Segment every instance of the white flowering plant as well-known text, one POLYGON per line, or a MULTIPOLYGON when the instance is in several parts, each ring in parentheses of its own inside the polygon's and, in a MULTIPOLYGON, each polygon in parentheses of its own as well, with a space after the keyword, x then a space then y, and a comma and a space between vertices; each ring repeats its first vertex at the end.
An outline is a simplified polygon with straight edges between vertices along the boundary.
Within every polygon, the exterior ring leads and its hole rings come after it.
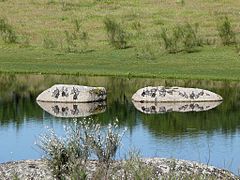
POLYGON ((92 119, 84 119, 80 121, 75 120, 72 124, 64 127, 65 133, 64 137, 58 137, 53 129, 48 129, 47 133, 42 134, 39 138, 37 145, 43 152, 51 170, 52 170, 54 176, 61 179, 63 177, 67 175, 77 174, 78 178, 80 175, 83 179, 86 177, 85 164, 89 158, 94 156, 98 159, 99 163, 104 163, 108 168, 110 163, 114 160, 116 152, 118 148, 121 144, 121 140, 126 130, 125 128, 123 131, 118 128, 117 121, 112 124, 110 124, 106 127, 93 123, 92 119))

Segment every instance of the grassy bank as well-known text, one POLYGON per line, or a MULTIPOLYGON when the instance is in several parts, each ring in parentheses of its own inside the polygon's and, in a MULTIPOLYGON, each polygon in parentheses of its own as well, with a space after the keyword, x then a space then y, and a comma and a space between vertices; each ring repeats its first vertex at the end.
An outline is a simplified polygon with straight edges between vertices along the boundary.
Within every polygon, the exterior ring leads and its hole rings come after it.
POLYGON ((7 72, 30 73, 72 74, 103 75, 139 76, 146 77, 175 78, 198 79, 240 80, 240 61, 238 56, 236 56, 231 48, 212 48, 206 47, 203 52, 196 53, 172 55, 163 55, 154 60, 146 60, 140 61, 134 57, 134 50, 132 49, 107 51, 100 51, 83 54, 62 54, 58 52, 53 52, 48 50, 24 49, 1 49, 0 66, 0 72, 7 72))
MULTIPOLYGON (((6 39, 0 38, 0 72, 19 73, 40 73, 63 74, 100 75, 129 76, 171 78, 198 79, 233 80, 240 80, 240 62, 239 49, 236 44, 229 46, 224 46, 219 36, 218 25, 224 16, 228 16, 231 22, 232 30, 236 35, 236 41, 239 41, 240 24, 239 11, 240 2, 232 0, 227 1, 194 1, 189 0, 175 1, 149 1, 145 0, 141 1, 105 1, 89 0, 79 1, 75 0, 71 1, 65 0, 60 1, 56 0, 41 0, 36 2, 31 0, 13 1, 15 0, 5 0, 0 2, 0 17, 6 21, 11 36, 6 39), (198 33, 197 37, 201 39, 201 46, 191 48, 192 54, 181 48, 172 54, 168 52, 161 37, 161 33, 162 29, 167 29, 170 33, 175 26, 184 24, 185 23, 193 24, 198 23, 198 33), (107 33, 105 20, 107 18, 118 24, 116 32, 123 35, 111 40, 107 33), (116 46, 115 41, 119 42, 119 37, 124 46, 116 46)), ((182 47, 184 39, 180 43, 182 47)))

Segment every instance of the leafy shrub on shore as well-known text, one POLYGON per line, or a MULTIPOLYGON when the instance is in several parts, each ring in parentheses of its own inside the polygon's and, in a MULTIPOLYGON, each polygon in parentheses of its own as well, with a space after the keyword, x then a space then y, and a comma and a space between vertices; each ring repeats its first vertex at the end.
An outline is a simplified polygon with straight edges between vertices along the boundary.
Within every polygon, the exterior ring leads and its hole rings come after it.
POLYGON ((218 25, 217 29, 223 45, 228 45, 235 44, 236 42, 236 35, 234 31, 233 30, 232 24, 231 23, 228 17, 226 16, 225 15, 224 19, 221 20, 218 25))
POLYGON ((2 18, 0 18, 0 35, 5 43, 16 43, 17 39, 16 33, 15 32, 13 28, 10 24, 7 23, 6 19, 2 18))
POLYGON ((174 159, 169 159, 163 160, 164 164, 161 163, 154 160, 152 161, 141 159, 137 151, 130 151, 125 160, 113 161, 116 151, 120 144, 122 136, 123 136, 125 131, 121 131, 115 123, 111 124, 107 127, 104 127, 99 124, 95 124, 91 118, 78 122, 75 119, 73 124, 65 127, 65 135, 62 139, 56 135, 52 129, 48 133, 41 135, 37 145, 42 149, 45 154, 45 157, 51 170, 55 178, 60 180, 65 179, 80 180, 91 179, 95 180, 102 179, 132 179, 136 180, 147 179, 221 179, 232 179, 229 177, 233 177, 232 173, 226 171, 212 170, 215 168, 207 168, 200 164, 190 163, 183 163, 183 161, 178 161, 174 159), (97 157, 97 162, 89 159, 93 157, 97 157))
POLYGON ((38 145, 43 151, 45 154, 48 161, 48 164, 54 176, 59 179, 65 176, 65 175, 74 174, 77 167, 79 168, 79 170, 84 172, 84 166, 83 166, 85 159, 87 159, 89 155, 87 150, 85 151, 88 146, 83 146, 85 145, 85 141, 84 137, 80 137, 80 134, 72 128, 70 134, 68 135, 64 138, 59 138, 51 129, 48 134, 45 134, 40 137, 40 141, 38 145))
POLYGON ((109 41, 112 46, 118 49, 123 49, 127 48, 127 34, 126 32, 121 25, 114 20, 110 19, 111 18, 106 18, 104 21, 105 28, 107 33, 107 36, 109 41))
POLYGON ((66 133, 65 137, 61 138, 57 137, 57 136, 53 130, 51 130, 47 133, 40 136, 39 142, 37 144, 43 151, 54 176, 60 179, 66 177, 81 177, 81 179, 86 179, 86 172, 85 165, 90 156, 96 156, 99 162, 104 164, 104 168, 108 168, 114 157, 118 147, 119 147, 121 138, 125 132, 121 133, 116 129, 118 125, 114 124, 114 125, 109 124, 108 128, 101 127, 99 124, 93 124, 84 120, 80 122, 75 121, 73 125, 65 128, 66 133))

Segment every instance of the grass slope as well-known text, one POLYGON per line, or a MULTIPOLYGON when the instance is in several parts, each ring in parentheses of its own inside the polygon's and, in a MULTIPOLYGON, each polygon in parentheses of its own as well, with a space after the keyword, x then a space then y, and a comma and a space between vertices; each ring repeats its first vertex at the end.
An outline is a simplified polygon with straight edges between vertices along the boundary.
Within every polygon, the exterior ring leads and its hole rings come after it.
POLYGON ((240 18, 239 13, 240 1, 232 0, 206 1, 198 0, 194 1, 190 0, 185 0, 180 3, 176 1, 135 0, 131 1, 122 0, 118 1, 112 0, 105 1, 89 0, 85 0, 81 1, 77 0, 41 0, 37 1, 29 0, 5 0, 0 2, 0 16, 6 19, 14 28, 18 37, 18 43, 11 45, 7 44, 0 40, 0 72, 36 73, 71 74, 108 75, 138 76, 149 77, 174 78, 201 79, 240 80, 240 58, 234 47, 225 47, 221 45, 217 33, 216 26, 218 21, 225 15, 230 18, 236 32, 240 32, 240 18), (184 22, 195 23, 199 23, 199 32, 204 40, 214 42, 214 45, 202 47, 199 52, 191 53, 166 54, 161 46, 157 43, 154 34, 158 33, 162 27, 169 28, 184 22), (107 16, 121 22, 123 27, 130 35, 129 44, 131 48, 120 50, 115 50, 108 44, 104 27, 103 21, 107 16), (73 31, 75 19, 81 21, 81 29, 89 34, 88 53, 68 53, 61 47, 66 40, 64 31, 73 31), (145 48, 149 45, 157 54, 155 60, 148 60, 148 58, 137 58, 136 54, 141 48, 145 48), (45 37, 51 40, 57 45, 52 49, 43 49, 43 42, 45 37))

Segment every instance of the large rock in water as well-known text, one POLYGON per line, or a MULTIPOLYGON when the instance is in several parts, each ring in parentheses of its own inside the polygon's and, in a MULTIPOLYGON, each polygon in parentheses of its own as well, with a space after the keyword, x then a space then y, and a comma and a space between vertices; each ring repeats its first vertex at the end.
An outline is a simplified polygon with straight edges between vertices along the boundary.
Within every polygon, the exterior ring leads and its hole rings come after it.
POLYGON ((210 91, 196 88, 192 88, 174 87, 170 87, 170 88, 162 86, 153 87, 149 86, 150 87, 145 87, 140 89, 132 96, 132 100, 138 102, 200 102, 217 101, 221 101, 222 97, 219 95, 210 91))
POLYGON ((64 118, 69 118, 86 117, 92 115, 101 113, 105 112, 106 108, 106 102, 104 101, 95 102, 87 103, 69 103, 51 102, 47 102, 37 101, 38 105, 45 111, 52 115, 52 116, 64 118))
POLYGON ((201 102, 137 102, 133 101, 133 103, 136 109, 146 114, 154 114, 172 112, 194 112, 207 111, 216 107, 222 103, 222 101, 201 102))
POLYGON ((106 93, 106 89, 103 87, 93 87, 85 86, 73 85, 57 84, 59 85, 55 85, 48 89, 44 91, 37 97, 37 101, 52 102, 92 102, 101 101, 105 100, 107 95, 106 93))

